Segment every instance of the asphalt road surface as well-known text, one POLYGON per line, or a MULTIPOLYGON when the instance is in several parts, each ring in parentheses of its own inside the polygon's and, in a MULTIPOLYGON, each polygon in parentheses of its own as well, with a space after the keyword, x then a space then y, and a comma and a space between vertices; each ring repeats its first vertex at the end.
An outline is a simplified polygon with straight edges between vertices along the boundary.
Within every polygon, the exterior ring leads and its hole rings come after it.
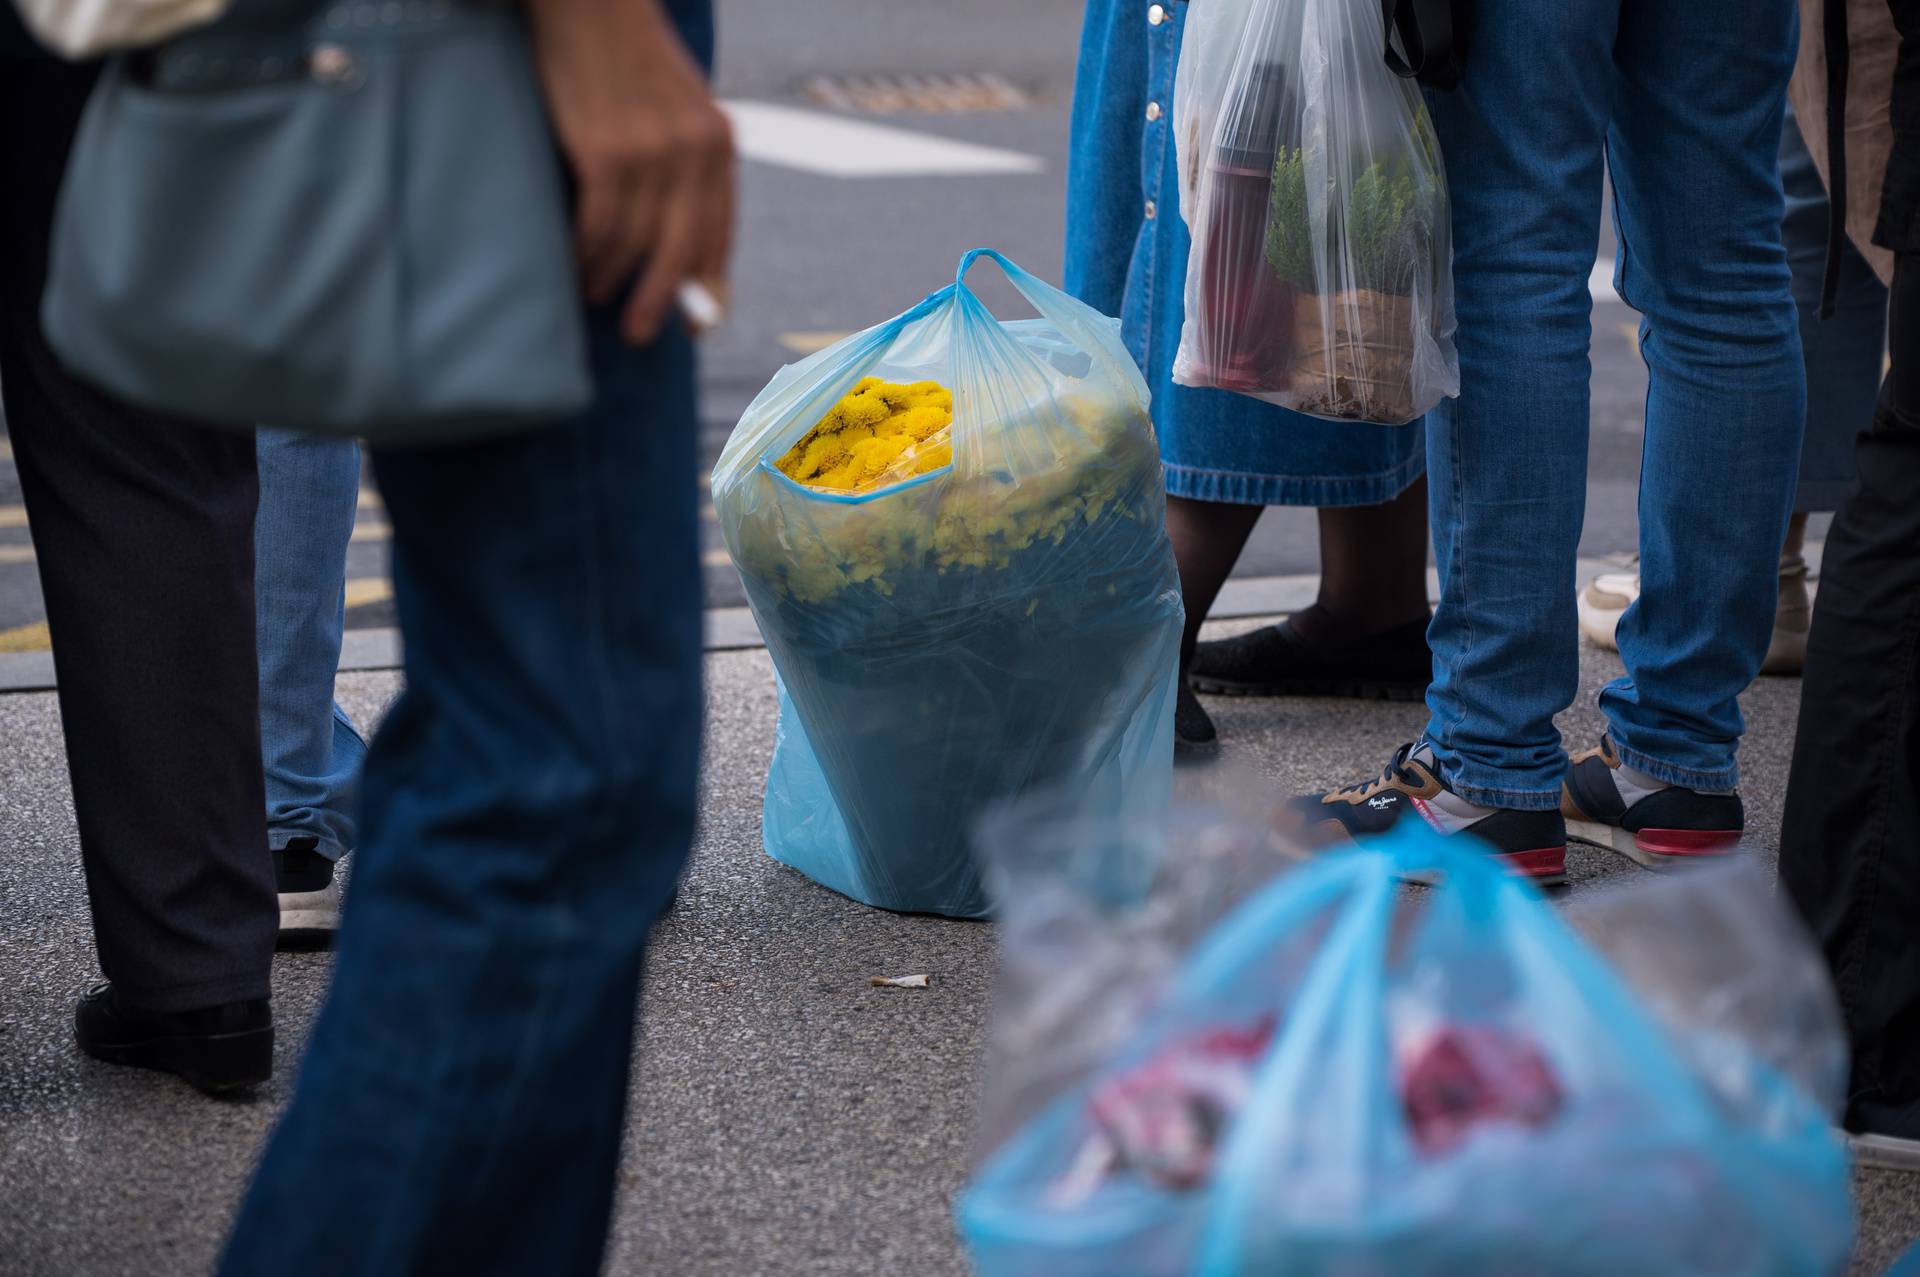
MULTIPOLYGON (((929 0, 722 0, 719 82, 747 154, 731 318, 703 347, 702 482, 743 407, 778 368, 841 335, 880 322, 949 280, 957 255, 976 244, 996 246, 1039 275, 1057 279, 1061 262, 1068 110, 1081 5, 1074 0, 978 0, 958 6, 929 0)), ((1589 504, 1582 553, 1598 557, 1632 550, 1645 376, 1634 339, 1634 313, 1603 290, 1594 309, 1589 504)), ((44 647, 43 613, 26 522, 10 453, 0 460, 0 650, 44 647)), ((387 529, 370 481, 348 567, 349 625, 392 624, 385 571, 387 529)), ((1318 563, 1313 512, 1276 508, 1265 518, 1238 570, 1251 577, 1312 572, 1318 563)), ((718 606, 742 599, 708 508, 702 535, 709 600, 718 606)), ((1596 257, 1611 260, 1610 231, 1596 247, 1596 257)))

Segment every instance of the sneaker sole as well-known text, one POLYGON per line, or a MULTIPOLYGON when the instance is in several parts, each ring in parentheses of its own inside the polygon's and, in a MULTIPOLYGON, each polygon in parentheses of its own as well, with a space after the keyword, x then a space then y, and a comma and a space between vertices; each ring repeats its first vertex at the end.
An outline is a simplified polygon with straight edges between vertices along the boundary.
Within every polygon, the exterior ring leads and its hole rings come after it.
POLYGON ((1848 1137, 1850 1149, 1857 1165, 1877 1169, 1912 1172, 1920 1171, 1920 1141, 1872 1134, 1853 1134, 1848 1137))
POLYGON ((1200 694, 1241 697, 1325 696, 1394 702, 1418 702, 1425 698, 1428 683, 1384 682, 1360 678, 1336 676, 1304 676, 1260 683, 1249 683, 1189 675, 1189 685, 1200 694))
POLYGON ((1743 830, 1704 831, 1651 829, 1635 832, 1597 822, 1567 820, 1569 840, 1615 852, 1646 868, 1660 870, 1725 858, 1738 852, 1743 830))
POLYGON ((330 943, 340 927, 339 896, 330 889, 312 892, 284 892, 279 895, 279 923, 278 942, 281 947, 312 948, 330 943))
POLYGON ((100 1062, 172 1073, 207 1095, 221 1095, 255 1087, 268 1081, 272 1075, 273 1031, 271 1027, 238 1033, 209 1036, 155 1038, 129 1043, 80 1043, 83 1053, 100 1062))

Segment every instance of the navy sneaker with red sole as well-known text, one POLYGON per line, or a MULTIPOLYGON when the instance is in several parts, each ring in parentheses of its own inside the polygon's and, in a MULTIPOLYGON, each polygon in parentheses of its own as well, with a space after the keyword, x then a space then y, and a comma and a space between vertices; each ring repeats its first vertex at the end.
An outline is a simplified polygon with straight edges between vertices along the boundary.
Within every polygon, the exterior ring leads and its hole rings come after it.
POLYGON ((1664 869, 1705 862, 1737 852, 1744 830, 1744 807, 1737 793, 1709 793, 1673 785, 1639 793, 1621 788, 1621 761, 1609 737, 1603 737, 1599 745, 1572 758, 1563 786, 1561 808, 1571 840, 1617 852, 1647 868, 1664 869))
POLYGON ((1296 798, 1287 805, 1293 832, 1309 850, 1359 843, 1392 830, 1402 818, 1417 818, 1444 835, 1465 834, 1480 840, 1510 871, 1544 887, 1565 883, 1567 827, 1559 810, 1525 810, 1481 807, 1460 797, 1444 784, 1430 749, 1422 740, 1401 747, 1378 778, 1345 788, 1296 798))

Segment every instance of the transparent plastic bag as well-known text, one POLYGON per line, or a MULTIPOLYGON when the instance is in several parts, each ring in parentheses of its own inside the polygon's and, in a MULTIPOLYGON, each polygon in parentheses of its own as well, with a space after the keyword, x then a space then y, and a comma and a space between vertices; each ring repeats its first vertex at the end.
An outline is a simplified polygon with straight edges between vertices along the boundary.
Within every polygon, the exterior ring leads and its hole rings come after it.
POLYGON ((1831 1118, 1838 1120, 1846 1097, 1849 1055, 1844 1023, 1826 963, 1805 927, 1760 868, 1743 860, 1657 876, 1638 876, 1575 899, 1566 910, 1569 923, 1610 963, 1680 1046, 1690 1065, 1742 1119, 1760 1127, 1783 1119, 1769 1107, 1781 1099, 1773 1077, 1788 1077, 1831 1118))
POLYGON ((1174 679, 1183 614, 1164 519, 1164 488, 1143 379, 1119 341, 1117 324, 984 249, 963 256, 954 282, 905 313, 781 371, 742 416, 712 475, 713 506, 782 684, 779 734, 764 804, 763 841, 770 855, 848 897, 889 909, 981 917, 988 906, 968 840, 979 814, 1034 787, 1065 784, 1091 802, 1147 814, 1164 808, 1170 786, 1174 679), (951 390, 951 464, 856 491, 826 491, 794 481, 778 464, 868 377, 951 390), (968 268, 982 255, 995 259, 1041 318, 1001 323, 963 282, 968 268))
MULTIPOLYGON (((1058 1052, 1036 1051, 1043 1088, 1021 1056, 1000 1048, 987 1093, 1021 1095, 1018 1121, 989 1119, 990 1150, 957 1208, 962 1232, 984 1277, 1173 1277, 1186 1274, 1427 1275, 1824 1277, 1844 1269, 1853 1234, 1846 1153, 1819 1100, 1736 1037, 1722 1049, 1749 1053, 1743 1071, 1762 1102, 1731 1106, 1607 964, 1533 890, 1469 845, 1408 825, 1369 850, 1327 855, 1274 879, 1211 929, 1177 964, 1148 962, 1150 992, 1098 993, 1131 960, 1100 946, 1049 1011, 1019 992, 1048 986, 1046 970, 1075 960, 1021 918, 1027 908, 1072 916, 1061 899, 1084 896, 1083 915, 1150 919, 1159 908, 1139 830, 1097 832, 1109 852, 1081 851, 1078 879, 1009 898, 995 1040, 1071 1044, 1073 1023, 1089 1025, 1095 1044, 1070 1068, 1058 1052), (1439 886, 1411 891, 1402 880, 1435 873, 1439 886)), ((1020 861, 1033 850, 1014 842, 993 853, 1020 861)), ((1184 864, 1179 837, 1159 855, 1184 864)))
POLYGON ((1228 389, 1322 418, 1404 424, 1458 391, 1447 183, 1439 148, 1418 86, 1394 74, 1385 63, 1386 25, 1378 0, 1212 0, 1189 7, 1176 81, 1173 116, 1184 216, 1191 230, 1184 322, 1173 374, 1177 384, 1228 389))

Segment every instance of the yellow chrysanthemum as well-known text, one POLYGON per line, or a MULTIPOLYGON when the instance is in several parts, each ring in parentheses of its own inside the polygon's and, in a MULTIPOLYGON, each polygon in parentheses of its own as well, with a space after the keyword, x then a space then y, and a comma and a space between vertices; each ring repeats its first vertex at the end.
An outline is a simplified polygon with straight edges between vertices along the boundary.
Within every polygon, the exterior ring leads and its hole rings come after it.
POLYGON ((947 389, 932 381, 902 384, 864 378, 775 464, 789 478, 812 487, 838 491, 866 491, 934 470, 951 462, 952 395, 947 389))

